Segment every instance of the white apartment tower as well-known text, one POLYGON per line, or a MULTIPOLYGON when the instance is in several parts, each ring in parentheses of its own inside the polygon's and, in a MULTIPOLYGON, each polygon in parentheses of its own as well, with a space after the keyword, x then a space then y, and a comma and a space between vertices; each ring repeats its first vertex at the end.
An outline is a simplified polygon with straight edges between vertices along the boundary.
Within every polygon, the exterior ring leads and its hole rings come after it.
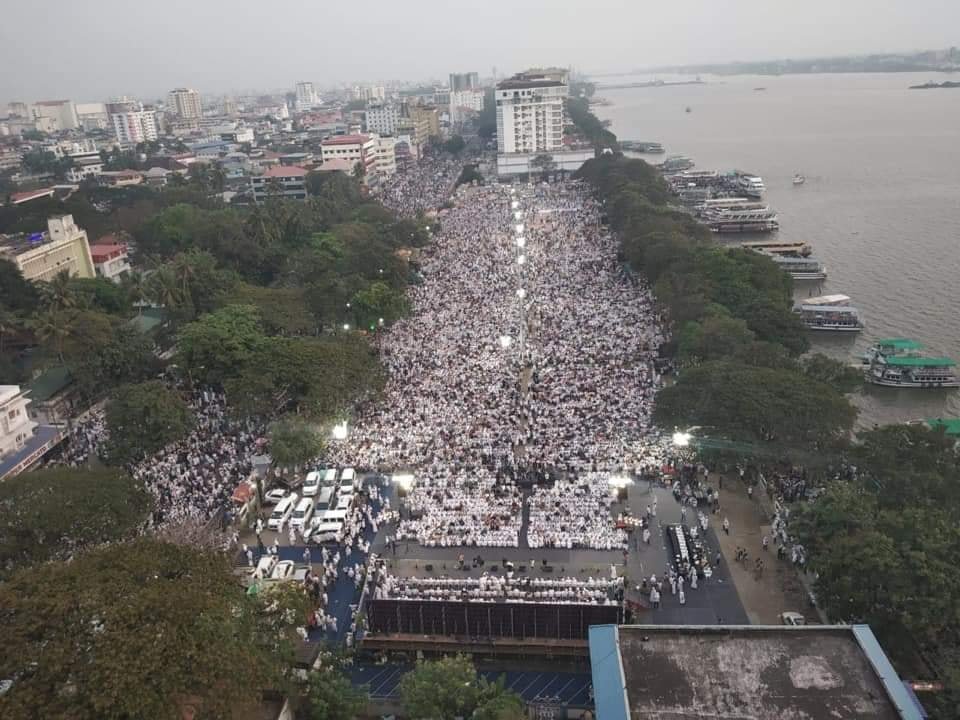
POLYGON ((555 75, 531 71, 515 76, 498 84, 495 95, 499 154, 530 153, 549 153, 563 150, 564 103, 568 95, 568 85, 555 75))
POLYGON ((171 91, 168 95, 168 105, 171 111, 182 119, 198 119, 202 117, 202 107, 200 93, 194 89, 186 88, 178 88, 171 91))
POLYGON ((140 102, 124 99, 116 102, 107 103, 106 109, 118 141, 122 144, 134 144, 158 139, 158 133, 155 112, 151 110, 145 110, 140 102))
POLYGON ((319 104, 319 97, 314 87, 312 82, 301 81, 296 83, 295 87, 296 97, 296 111, 305 111, 310 109, 319 104))
POLYGON ((365 113, 366 130, 372 133, 376 133, 380 135, 395 135, 400 116, 400 111, 396 104, 391 103, 386 104, 371 104, 367 106, 365 113))

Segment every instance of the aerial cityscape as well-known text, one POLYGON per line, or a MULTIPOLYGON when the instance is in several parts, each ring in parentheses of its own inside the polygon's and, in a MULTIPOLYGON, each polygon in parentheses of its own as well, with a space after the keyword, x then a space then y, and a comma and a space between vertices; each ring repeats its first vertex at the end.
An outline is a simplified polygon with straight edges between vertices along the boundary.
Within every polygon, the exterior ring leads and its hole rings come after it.
POLYGON ((41 7, 10 7, 0 36, 0 548, 0 717, 138 720, 554 719, 728 718, 946 720, 960 717, 960 489, 960 319, 951 299, 960 269, 960 91, 960 52, 945 31, 960 9, 906 23, 903 9, 853 1, 826 24, 827 4, 776 10, 760 3, 637 11, 613 5, 578 25, 578 3, 444 7, 286 7, 284 36, 266 24, 278 10, 253 4, 152 7, 136 17, 109 0, 88 15, 61 4, 74 23, 46 28, 61 68, 45 63, 29 37, 51 23, 41 7))

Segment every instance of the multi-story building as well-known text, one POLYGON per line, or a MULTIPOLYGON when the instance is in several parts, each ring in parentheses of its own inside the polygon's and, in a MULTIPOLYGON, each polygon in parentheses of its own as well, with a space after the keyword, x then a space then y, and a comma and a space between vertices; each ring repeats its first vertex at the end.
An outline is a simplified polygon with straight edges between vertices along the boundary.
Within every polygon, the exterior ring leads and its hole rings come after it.
POLYGON ((320 103, 318 94, 316 91, 312 82, 301 81, 296 83, 295 88, 296 95, 295 108, 298 112, 301 112, 309 110, 320 103))
POLYGON ((0 385, 0 459, 4 459, 23 449, 31 438, 37 423, 30 419, 27 407, 30 401, 20 387, 15 385, 0 385))
POLYGON ((477 72, 469 72, 465 73, 451 73, 449 76, 449 88, 451 92, 456 92, 476 90, 480 88, 479 76, 477 72))
POLYGON ((108 129, 110 122, 104 103, 80 103, 75 106, 79 123, 82 129, 86 132, 108 129))
POLYGON ((159 136, 158 132, 156 114, 154 110, 144 109, 141 102, 124 99, 105 105, 118 141, 125 145, 157 140, 159 136))
POLYGON ((30 111, 28 106, 26 103, 14 101, 8 104, 8 114, 10 117, 23 118, 30 118, 30 111))
POLYGON ((351 92, 354 100, 373 101, 384 101, 386 98, 386 89, 382 86, 354 86, 351 92))
POLYGON ((128 260, 128 251, 126 243, 110 242, 101 241, 90 246, 90 251, 97 275, 119 283, 125 274, 132 270, 128 260))
POLYGON ((65 270, 72 276, 83 278, 95 278, 95 271, 86 232, 75 225, 71 214, 48 219, 48 232, 9 236, 0 236, 0 255, 14 262, 27 281, 49 281, 58 273, 65 270))
POLYGON ((400 117, 400 110, 395 104, 391 103, 382 104, 378 103, 372 103, 366 107, 364 124, 367 132, 383 135, 391 135, 395 134, 398 121, 400 117))
POLYGON ((417 128, 419 136, 423 137, 423 141, 430 137, 437 136, 440 134, 439 113, 437 107, 432 105, 407 103, 409 117, 413 120, 415 128, 417 128))
POLYGON ((200 93, 194 89, 186 88, 177 88, 169 92, 168 97, 168 105, 171 112, 183 119, 199 119, 203 115, 200 93))
POLYGON ((69 100, 54 100, 52 101, 41 101, 34 103, 31 107, 32 117, 37 125, 37 129, 46 132, 57 132, 79 128, 79 122, 74 104, 69 100))
POLYGON ((262 202, 272 197, 278 197, 286 199, 305 200, 307 196, 306 183, 307 170, 301 167, 293 166, 277 166, 267 170, 261 175, 251 177, 251 185, 255 203, 262 202))
POLYGON ((354 168, 358 163, 364 168, 365 178, 370 176, 371 180, 376 173, 377 155, 377 138, 368 135, 356 134, 352 135, 334 136, 323 141, 321 147, 323 163, 335 159, 349 161, 354 168))
POLYGON ((99 153, 93 153, 91 154, 86 154, 72 158, 73 165, 67 171, 65 175, 66 180, 71 183, 79 183, 86 179, 94 179, 100 176, 103 171, 103 161, 99 153))
POLYGON ((563 150, 564 103, 569 90, 565 83, 540 75, 522 73, 498 84, 495 94, 499 154, 522 153, 548 153, 563 150))
POLYGON ((539 156, 548 156, 555 170, 574 171, 593 155, 593 150, 567 150, 562 140, 565 115, 565 102, 568 95, 567 70, 551 68, 546 70, 531 70, 517 75, 498 84, 495 91, 498 149, 497 167, 500 175, 527 174, 535 170, 538 164, 533 162, 539 156))
POLYGON ((388 177, 396 173, 397 169, 396 152, 396 146, 397 142, 396 138, 390 137, 377 136, 375 152, 376 154, 376 172, 382 177, 388 177))
POLYGON ((484 92, 481 90, 465 90, 461 91, 451 91, 449 99, 450 122, 454 124, 462 123, 468 113, 477 113, 483 110, 484 106, 484 92))

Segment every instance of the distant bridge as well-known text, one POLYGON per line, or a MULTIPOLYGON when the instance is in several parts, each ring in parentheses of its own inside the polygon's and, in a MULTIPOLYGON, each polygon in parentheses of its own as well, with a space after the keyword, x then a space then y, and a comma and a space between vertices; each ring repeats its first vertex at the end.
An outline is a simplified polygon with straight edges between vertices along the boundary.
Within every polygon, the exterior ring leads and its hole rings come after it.
POLYGON ((662 81, 658 80, 641 82, 623 83, 601 84, 594 85, 597 91, 604 90, 638 88, 695 85, 705 84, 704 81, 698 79, 687 81, 662 81))

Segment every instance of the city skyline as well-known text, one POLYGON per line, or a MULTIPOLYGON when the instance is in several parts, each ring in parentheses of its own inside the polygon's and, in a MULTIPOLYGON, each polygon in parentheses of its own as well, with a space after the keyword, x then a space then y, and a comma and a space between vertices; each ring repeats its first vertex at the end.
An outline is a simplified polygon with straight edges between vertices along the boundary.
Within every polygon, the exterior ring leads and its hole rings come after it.
POLYGON ((351 21, 352 7, 316 7, 304 3, 292 9, 305 33, 302 41, 287 39, 275 60, 264 56, 277 35, 264 33, 278 23, 271 7, 211 0, 200 5, 173 0, 160 10, 147 6, 132 17, 117 0, 102 0, 97 16, 73 15, 64 2, 53 3, 71 22, 50 23, 50 8, 16 4, 5 10, 4 30, 0 30, 0 63, 19 70, 0 77, 0 103, 66 97, 76 102, 101 101, 124 94, 153 99, 184 85, 212 95, 291 88, 299 80, 310 80, 320 88, 383 77, 385 67, 394 80, 444 80, 451 71, 475 70, 487 77, 495 65, 500 76, 532 66, 561 63, 596 73, 654 66, 907 51, 956 45, 954 29, 960 22, 960 6, 937 0, 923 0, 907 5, 893 1, 850 0, 841 6, 818 0, 794 8, 747 0, 729 8, 699 0, 679 7, 627 8, 609 0, 591 4, 534 0, 518 7, 496 0, 455 15, 436 0, 421 0, 401 7, 378 1, 364 8, 375 21, 366 26, 365 43, 373 51, 353 52, 350 33, 319 33, 323 42, 312 42, 309 28, 344 27, 351 21), (44 63, 35 62, 34 30, 43 27, 50 52, 44 63), (430 38, 430 52, 410 52, 409 39, 411 31, 430 38), (460 29, 470 26, 470 36, 487 40, 464 45, 460 29), (94 21, 104 13, 112 17, 109 25, 94 21), (862 20, 870 17, 871 33, 863 33, 862 20))

